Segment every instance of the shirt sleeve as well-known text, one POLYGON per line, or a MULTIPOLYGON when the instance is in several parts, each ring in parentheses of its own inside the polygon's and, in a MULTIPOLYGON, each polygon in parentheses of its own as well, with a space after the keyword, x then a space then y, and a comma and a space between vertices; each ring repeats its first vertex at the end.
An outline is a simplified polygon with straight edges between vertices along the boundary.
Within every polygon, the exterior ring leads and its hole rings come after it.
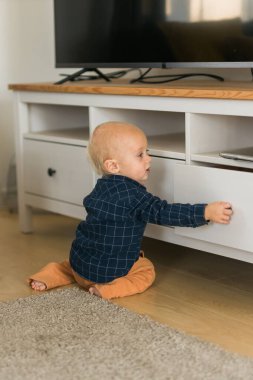
POLYGON ((138 195, 138 199, 136 199, 136 203, 132 211, 138 219, 140 219, 145 222, 162 225, 172 226, 191 227, 197 227, 208 223, 204 217, 204 211, 207 204, 193 204, 169 203, 165 200, 161 200, 160 198, 153 195, 145 191, 143 191, 138 195))

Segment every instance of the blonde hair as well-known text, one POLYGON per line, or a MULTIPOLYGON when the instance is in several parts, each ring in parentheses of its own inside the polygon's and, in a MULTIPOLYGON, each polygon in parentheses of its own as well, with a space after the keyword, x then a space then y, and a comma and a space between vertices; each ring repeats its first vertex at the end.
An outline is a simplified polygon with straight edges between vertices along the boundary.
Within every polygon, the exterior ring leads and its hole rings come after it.
POLYGON ((119 143, 119 139, 122 135, 122 131, 126 131, 126 127, 129 128, 140 129, 132 124, 125 122, 110 121, 101 124, 96 127, 90 139, 88 146, 88 155, 90 160, 93 165, 96 172, 100 175, 106 175, 111 174, 106 170, 104 166, 104 162, 112 156, 118 148, 119 143), (125 129, 121 128, 125 126, 125 129))
MULTIPOLYGON (((99 149, 97 144, 94 141, 94 140, 93 136, 95 131, 94 130, 92 137, 89 142, 88 147, 88 156, 97 174, 102 175, 106 174, 105 171, 103 164, 104 162, 104 155, 101 150, 102 149, 99 149)), ((99 127, 100 126, 96 127, 99 128, 99 127)))

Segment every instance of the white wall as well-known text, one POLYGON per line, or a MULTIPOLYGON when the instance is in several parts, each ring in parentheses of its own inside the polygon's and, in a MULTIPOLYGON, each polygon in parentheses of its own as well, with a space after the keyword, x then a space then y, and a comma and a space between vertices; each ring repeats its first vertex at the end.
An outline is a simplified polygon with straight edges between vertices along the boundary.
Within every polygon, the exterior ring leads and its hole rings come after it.
MULTIPOLYGON (((14 117, 12 97, 12 93, 8 89, 8 83, 51 81, 59 79, 58 73, 63 71, 54 68, 54 42, 53 19, 53 0, 0 0, 0 110, 0 208, 4 206, 4 199, 2 195, 2 191, 6 186, 6 182, 9 164, 14 154, 14 117)), ((229 71, 221 70, 216 73, 223 75, 227 79, 234 78, 235 71, 231 70, 229 71)), ((249 70, 236 74, 235 79, 250 79, 249 70)), ((73 72, 75 70, 63 70, 67 73, 73 72)))
POLYGON ((13 119, 12 100, 11 95, 7 89, 7 84, 15 74, 12 66, 15 60, 11 46, 13 39, 13 28, 10 26, 15 22, 16 16, 14 1, 4 1, 0 0, 0 50, 1 54, 0 65, 0 207, 2 204, 2 190, 5 185, 5 181, 7 174, 7 163, 9 162, 14 151, 13 134, 13 119))
MULTIPOLYGON (((4 201, 3 192, 6 188, 6 184, 8 172, 9 164, 14 155, 14 117, 12 92, 8 90, 8 84, 13 83, 47 81, 54 81, 58 79, 58 71, 54 67, 53 9, 53 0, 0 0, 0 109, 0 208, 4 206, 4 201)), ((68 73, 70 70, 63 70, 68 73)))

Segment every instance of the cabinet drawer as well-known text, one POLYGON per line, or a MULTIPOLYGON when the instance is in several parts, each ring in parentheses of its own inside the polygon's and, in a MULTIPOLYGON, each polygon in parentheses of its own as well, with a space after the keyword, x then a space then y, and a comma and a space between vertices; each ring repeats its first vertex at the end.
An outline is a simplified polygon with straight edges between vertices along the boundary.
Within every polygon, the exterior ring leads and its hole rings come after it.
POLYGON ((173 202, 173 184, 174 172, 175 164, 185 164, 185 161, 182 161, 173 159, 169 159, 157 157, 152 157, 151 166, 151 172, 148 181, 147 186, 147 190, 153 194, 161 198, 161 199, 165 199, 169 202, 173 202))
POLYGON ((77 146, 24 139, 24 173, 25 191, 34 194, 79 205, 82 205, 83 198, 92 188, 92 175, 86 155, 86 148, 77 146))
POLYGON ((229 225, 223 225, 214 223, 196 228, 175 228, 175 233, 185 236, 240 249, 253 252, 253 228, 252 224, 253 206, 253 173, 222 169, 197 166, 189 166, 177 165, 177 170, 175 170, 174 187, 174 196, 175 202, 188 203, 208 203, 216 201, 228 201, 232 204, 233 214, 231 221, 229 225))

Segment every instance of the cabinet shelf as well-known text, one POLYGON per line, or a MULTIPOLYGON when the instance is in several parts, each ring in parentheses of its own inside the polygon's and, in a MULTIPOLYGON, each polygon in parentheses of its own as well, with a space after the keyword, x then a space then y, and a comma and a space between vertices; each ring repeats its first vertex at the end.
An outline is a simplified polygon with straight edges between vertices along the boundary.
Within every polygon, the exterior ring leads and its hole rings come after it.
POLYGON ((66 129, 56 130, 48 130, 37 132, 31 132, 24 134, 24 138, 27 139, 43 141, 59 143, 71 145, 83 146, 87 146, 89 138, 89 127, 83 127, 81 128, 66 129))
POLYGON ((253 169, 253 162, 249 162, 241 160, 237 160, 224 158, 220 156, 219 157, 219 152, 208 152, 206 153, 196 154, 192 154, 191 156, 191 160, 197 162, 213 164, 223 166, 229 166, 239 168, 253 169))
POLYGON ((160 135, 148 136, 148 140, 150 152, 151 155, 155 156, 173 158, 178 159, 185 160, 185 137, 184 133, 174 133, 172 134, 166 134, 160 135))
MULTIPOLYGON (((71 145, 83 146, 87 146, 89 138, 89 127, 84 127, 82 128, 67 129, 57 130, 49 130, 37 132, 31 132, 24 134, 24 138, 27 139, 43 141, 66 144, 71 145)), ((176 133, 174 134, 158 135, 150 136, 148 137, 150 152, 151 155, 185 160, 185 140, 184 133, 176 133)))

